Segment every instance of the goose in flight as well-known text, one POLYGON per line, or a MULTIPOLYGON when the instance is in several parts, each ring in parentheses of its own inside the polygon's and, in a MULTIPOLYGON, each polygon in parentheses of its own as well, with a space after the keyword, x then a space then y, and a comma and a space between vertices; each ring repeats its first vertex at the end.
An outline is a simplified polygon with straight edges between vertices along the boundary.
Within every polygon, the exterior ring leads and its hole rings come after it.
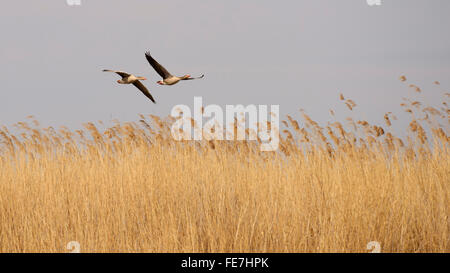
POLYGON ((120 71, 108 70, 106 69, 102 71, 105 72, 112 72, 117 74, 123 78, 119 80, 118 79, 117 83, 122 84, 132 84, 136 87, 148 98, 154 103, 156 103, 154 99, 147 89, 140 81, 141 80, 146 80, 146 78, 144 77, 138 77, 128 73, 120 71))
POLYGON ((163 85, 173 85, 177 83, 182 80, 189 80, 200 79, 204 77, 204 75, 199 76, 201 77, 194 78, 189 75, 188 74, 180 77, 174 76, 169 72, 161 65, 151 56, 149 51, 148 50, 145 54, 146 58, 150 64, 155 70, 163 79, 163 80, 157 82, 158 84, 163 85))

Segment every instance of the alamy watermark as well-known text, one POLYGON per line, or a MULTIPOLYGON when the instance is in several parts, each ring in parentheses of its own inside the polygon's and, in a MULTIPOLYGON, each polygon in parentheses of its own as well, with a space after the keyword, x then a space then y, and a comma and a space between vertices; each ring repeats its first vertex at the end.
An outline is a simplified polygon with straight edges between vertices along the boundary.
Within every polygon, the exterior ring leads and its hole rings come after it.
POLYGON ((71 241, 66 245, 66 249, 70 251, 70 253, 80 253, 81 251, 81 246, 79 242, 77 241, 71 241))
MULTIPOLYGON (((70 251, 69 253, 81 253, 81 246, 79 242, 77 241, 71 241, 66 245, 66 249, 70 251)), ((381 244, 377 241, 372 241, 367 244, 366 249, 372 251, 369 253, 381 253, 381 244)))
POLYGON ((366 0, 368 5, 371 6, 381 6, 382 3, 381 0, 366 0))
MULTIPOLYGON (((380 0, 366 0, 367 4, 370 6, 380 6, 382 3, 382 1, 380 0)), ((81 0, 66 0, 66 3, 70 6, 80 6, 81 4, 81 0)))
POLYGON ((381 244, 377 241, 372 241, 368 243, 366 247, 368 249, 366 250, 371 250, 370 254, 371 253, 381 253, 381 244))
POLYGON ((219 105, 210 105, 203 107, 202 97, 194 97, 194 108, 192 112, 188 105, 177 105, 172 108, 171 116, 176 119, 171 128, 172 137, 176 140, 193 140, 197 141, 206 140, 232 140, 242 141, 247 140, 252 141, 261 140, 260 151, 274 151, 278 149, 279 143, 279 105, 271 105, 269 114, 267 105, 250 105, 246 106, 240 105, 226 105, 225 112, 225 124, 224 121, 224 111, 219 105), (270 116, 270 124, 268 121, 268 116, 270 116), (207 119, 206 123, 203 119, 207 119), (235 136, 235 128, 237 132, 235 136))
POLYGON ((67 5, 72 6, 80 6, 81 4, 81 0, 66 0, 67 5))

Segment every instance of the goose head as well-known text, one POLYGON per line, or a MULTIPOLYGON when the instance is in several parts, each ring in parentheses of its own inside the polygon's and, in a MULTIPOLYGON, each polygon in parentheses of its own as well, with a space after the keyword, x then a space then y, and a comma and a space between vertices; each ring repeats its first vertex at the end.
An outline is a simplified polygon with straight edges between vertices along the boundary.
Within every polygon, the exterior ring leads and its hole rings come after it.
POLYGON ((161 80, 156 83, 160 85, 165 85, 164 81, 161 80))

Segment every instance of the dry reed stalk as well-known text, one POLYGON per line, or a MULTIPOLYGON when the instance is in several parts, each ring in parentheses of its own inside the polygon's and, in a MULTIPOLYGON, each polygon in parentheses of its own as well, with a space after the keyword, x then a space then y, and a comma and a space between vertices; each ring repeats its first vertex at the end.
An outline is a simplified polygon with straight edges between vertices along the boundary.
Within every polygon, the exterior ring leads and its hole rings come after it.
MULTIPOLYGON (((323 127, 303 112, 304 128, 290 116, 283 124, 291 130, 283 130, 279 152, 264 153, 259 150, 260 141, 174 141, 170 136, 170 125, 173 120, 151 116, 151 122, 143 115, 138 123, 116 123, 113 127, 102 130, 89 122, 83 130, 71 131, 67 128, 47 129, 32 128, 26 123, 17 123, 17 135, 4 126, 0 131, 0 252, 65 252, 68 241, 80 241, 82 252, 364 252, 368 241, 380 241, 383 252, 450 252, 449 239, 450 161, 448 128, 438 126, 437 122, 428 124, 432 132, 428 137, 426 129, 416 118, 412 120, 409 127, 411 134, 404 140, 367 121, 350 122, 350 130, 338 122, 323 127)), ((424 108, 425 112, 440 118, 436 108, 424 108)), ((390 113, 385 113, 384 120, 390 128, 390 113)))

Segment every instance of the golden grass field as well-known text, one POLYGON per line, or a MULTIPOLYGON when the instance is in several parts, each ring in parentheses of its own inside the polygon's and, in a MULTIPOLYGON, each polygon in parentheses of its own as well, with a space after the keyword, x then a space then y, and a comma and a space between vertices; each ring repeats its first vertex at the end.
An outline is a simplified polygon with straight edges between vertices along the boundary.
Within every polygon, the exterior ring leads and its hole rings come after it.
MULTIPOLYGON (((369 241, 379 241, 382 252, 449 252, 450 161, 448 128, 450 120, 447 93, 441 109, 426 107, 415 101, 406 101, 401 105, 411 118, 406 137, 398 138, 390 132, 396 122, 392 113, 383 113, 386 123, 375 125, 356 119, 320 125, 305 114, 300 122, 288 117, 284 124, 279 152, 260 152, 258 143, 247 141, 178 142, 171 139, 169 128, 170 120, 144 116, 137 123, 118 123, 111 128, 97 129, 102 125, 86 124, 83 131, 71 131, 66 128, 40 128, 36 121, 18 123, 16 128, 0 128, 0 252, 68 252, 66 246, 69 241, 79 241, 82 252, 370 252, 366 248, 369 241)), ((344 104, 353 109, 357 104, 341 96, 344 104)))

